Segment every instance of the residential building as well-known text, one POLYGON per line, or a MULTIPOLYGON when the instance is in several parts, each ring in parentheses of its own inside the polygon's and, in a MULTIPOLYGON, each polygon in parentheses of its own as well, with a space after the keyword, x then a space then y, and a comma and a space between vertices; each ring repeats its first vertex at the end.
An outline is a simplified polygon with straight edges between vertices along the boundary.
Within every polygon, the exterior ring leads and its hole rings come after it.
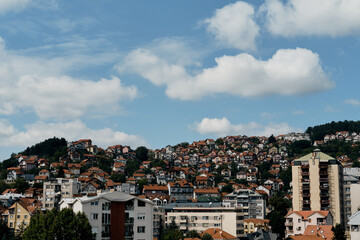
POLYGON ((254 218, 250 219, 245 219, 244 222, 244 233, 247 234, 253 233, 257 231, 256 230, 260 228, 265 230, 268 231, 269 229, 269 224, 270 220, 266 219, 259 219, 254 218))
POLYGON ((5 217, 6 217, 7 223, 8 228, 12 229, 15 233, 19 232, 26 228, 30 223, 30 220, 33 215, 41 208, 41 203, 34 199, 20 198, 4 213, 5 217))
POLYGON ((233 192, 224 196, 224 200, 223 201, 225 205, 230 206, 235 206, 239 208, 243 209, 244 215, 244 219, 252 219, 250 218, 264 219, 266 214, 266 201, 263 195, 249 189, 243 188, 245 189, 240 189, 233 192))
POLYGON ((285 216, 286 220, 285 223, 286 228, 285 235, 287 237, 296 235, 300 235, 304 234, 306 227, 312 225, 333 225, 333 219, 332 214, 328 211, 289 211, 287 215, 285 216))
MULTIPOLYGON (((350 185, 350 192, 351 200, 350 198, 351 206, 351 211, 352 215, 356 212, 360 210, 360 193, 359 195, 360 189, 360 183, 354 183, 350 185)), ((347 201, 349 201, 348 199, 347 201)))
POLYGON ((81 184, 76 180, 78 179, 71 179, 59 178, 46 182, 44 182, 43 189, 43 197, 42 204, 44 209, 50 210, 55 207, 58 207, 58 205, 61 199, 66 198, 72 198, 74 194, 75 195, 80 193, 81 188, 81 184))
POLYGON ((238 238, 244 236, 244 231, 243 227, 244 221, 244 214, 243 209, 235 206, 224 206, 224 204, 220 202, 176 202, 163 206, 165 213, 165 223, 169 224, 173 222, 180 227, 180 230, 185 231, 194 230, 201 233, 209 228, 219 228, 238 238))
POLYGON ((344 205, 345 223, 347 223, 348 222, 350 217, 357 209, 353 211, 352 210, 352 202, 357 205, 360 204, 360 197, 358 193, 359 192, 354 192, 354 189, 360 190, 359 178, 349 175, 344 175, 343 178, 343 199, 344 205), (353 190, 351 193, 351 186, 353 186, 353 190))
POLYGON ((351 240, 355 240, 360 239, 360 211, 357 211, 351 216, 348 223, 347 223, 349 227, 350 234, 350 238, 351 240))
POLYGON ((293 162, 292 170, 293 210, 296 211, 330 211, 334 219, 334 223, 344 224, 343 191, 343 172, 341 164, 334 158, 321 152, 317 148, 313 152, 298 159, 293 162))
POLYGON ((148 200, 140 198, 120 192, 115 191, 99 194, 98 196, 90 197, 87 196, 73 199, 63 199, 60 203, 60 209, 67 208, 71 208, 75 213, 80 212, 84 212, 88 218, 93 232, 96 236, 96 240, 118 240, 133 239, 137 240, 144 239, 153 239, 153 209, 154 203, 148 200))

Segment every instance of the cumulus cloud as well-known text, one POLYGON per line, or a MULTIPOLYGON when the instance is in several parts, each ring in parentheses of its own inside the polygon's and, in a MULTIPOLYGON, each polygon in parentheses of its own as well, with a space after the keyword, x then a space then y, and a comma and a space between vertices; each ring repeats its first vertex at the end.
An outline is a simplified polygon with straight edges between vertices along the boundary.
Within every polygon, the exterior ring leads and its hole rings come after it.
POLYGON ((215 14, 210 18, 205 19, 203 22, 207 27, 207 31, 215 35, 216 39, 221 42, 230 47, 237 48, 243 50, 254 50, 256 47, 255 43, 255 39, 259 33, 259 28, 254 19, 254 13, 255 11, 253 6, 247 3, 239 1, 216 10, 215 14))
POLYGON ((299 128, 294 128, 288 125, 288 123, 270 123, 266 126, 253 122, 248 123, 244 124, 233 124, 225 117, 221 118, 204 118, 199 122, 195 122, 190 128, 195 130, 201 134, 213 134, 216 136, 236 135, 259 136, 269 136, 273 134, 275 135, 284 134, 291 132, 304 132, 299 128))
POLYGON ((267 0, 261 7, 261 11, 265 12, 265 17, 268 30, 273 34, 289 37, 289 36, 310 35, 325 35, 334 37, 347 35, 358 34, 360 31, 360 15, 358 11, 360 8, 360 1, 356 0, 289 0, 285 2, 278 0, 267 0))
MULTIPOLYGON (((85 56, 70 58, 57 58, 53 59, 39 58, 33 58, 12 53, 6 50, 4 42, 0 37, 0 82, 2 87, 0 89, 0 114, 12 114, 21 109, 29 109, 33 111, 42 119, 73 119, 78 118, 88 113, 106 113, 115 112, 120 109, 119 102, 125 100, 133 100, 137 95, 137 88, 134 86, 124 86, 119 78, 103 79, 96 81, 73 78, 63 74, 68 70, 76 66, 80 67, 85 63, 75 64, 85 56)), ((93 63, 83 60, 89 64, 93 63)))
POLYGON ((97 129, 92 129, 86 126, 83 122, 78 120, 69 122, 51 123, 46 123, 41 121, 31 124, 25 126, 25 130, 21 131, 15 128, 12 124, 5 120, 0 120, 0 146, 11 147, 24 147, 33 145, 40 141, 56 136, 59 137, 63 137, 70 141, 84 138, 88 138, 92 139, 94 143, 102 147, 105 147, 116 144, 130 145, 131 147, 148 146, 147 142, 140 136, 136 135, 130 135, 123 132, 113 130, 109 128, 97 129))
POLYGON ((32 0, 1 0, 0 3, 0 13, 2 13, 10 11, 17 11, 21 10, 27 6, 31 1, 32 0))
POLYGON ((140 75, 157 86, 166 85, 166 95, 171 98, 185 100, 192 100, 215 94, 228 94, 243 97, 256 97, 270 95, 301 95, 326 90, 331 88, 335 85, 328 77, 322 68, 318 54, 314 53, 307 49, 297 48, 295 49, 279 49, 269 60, 261 60, 255 59, 252 55, 245 53, 239 54, 235 56, 229 56, 225 55, 215 59, 216 66, 204 69, 196 73, 190 74, 185 67, 180 64, 171 63, 155 54, 147 49, 137 49, 128 54, 124 62, 119 69, 121 71, 129 71, 140 75))
POLYGON ((360 101, 353 99, 352 99, 345 100, 345 103, 351 105, 356 106, 360 106, 360 101))

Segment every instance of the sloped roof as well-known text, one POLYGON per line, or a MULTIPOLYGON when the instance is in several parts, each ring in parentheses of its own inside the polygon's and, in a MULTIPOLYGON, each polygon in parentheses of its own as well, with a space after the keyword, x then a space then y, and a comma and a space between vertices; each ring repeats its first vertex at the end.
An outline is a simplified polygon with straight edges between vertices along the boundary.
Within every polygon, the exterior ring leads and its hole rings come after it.
POLYGON ((214 240, 223 240, 221 239, 235 240, 238 238, 234 236, 225 231, 222 230, 218 228, 210 228, 206 230, 200 235, 204 235, 206 233, 210 234, 214 240))

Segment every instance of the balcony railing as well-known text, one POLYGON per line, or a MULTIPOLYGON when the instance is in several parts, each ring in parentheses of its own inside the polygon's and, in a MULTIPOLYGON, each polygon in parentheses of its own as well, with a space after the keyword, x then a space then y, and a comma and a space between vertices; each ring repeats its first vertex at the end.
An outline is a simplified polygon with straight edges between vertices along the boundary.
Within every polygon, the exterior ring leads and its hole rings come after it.
POLYGON ((321 204, 330 204, 330 201, 328 200, 321 200, 321 202, 320 200, 321 204))
POLYGON ((329 182, 329 179, 327 178, 320 178, 320 182, 329 182))
POLYGON ((305 193, 301 196, 306 197, 311 197, 311 194, 309 193, 305 193))
POLYGON ((319 171, 319 175, 328 175, 328 172, 326 171, 319 171))
POLYGON ((309 176, 309 172, 301 172, 301 175, 304 176, 309 176))

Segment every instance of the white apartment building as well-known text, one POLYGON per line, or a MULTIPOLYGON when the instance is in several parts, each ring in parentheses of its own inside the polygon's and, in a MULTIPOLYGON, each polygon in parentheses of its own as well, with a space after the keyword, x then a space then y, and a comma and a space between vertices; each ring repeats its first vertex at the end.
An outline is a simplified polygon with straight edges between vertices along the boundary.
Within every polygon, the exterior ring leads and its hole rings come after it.
POLYGON ((74 194, 75 195, 80 193, 81 187, 81 183, 79 183, 77 179, 58 178, 47 182, 44 182, 43 189, 43 196, 42 205, 44 209, 49 210, 53 209, 54 207, 58 207, 58 205, 61 199, 66 198, 72 198, 74 194))
POLYGON ((260 194, 254 191, 244 188, 246 189, 241 189, 233 192, 224 196, 224 199, 223 204, 227 206, 234 206, 240 209, 240 211, 244 213, 244 219, 250 219, 254 218, 259 219, 264 219, 266 214, 266 202, 263 196, 263 195, 260 194))
POLYGON ((244 237, 244 214, 239 207, 232 206, 225 207, 221 202, 192 202, 180 203, 174 202, 163 207, 166 213, 165 222, 167 225, 173 222, 181 228, 179 229, 186 232, 192 230, 202 232, 209 228, 218 228, 229 233, 237 237, 244 237))
POLYGON ((148 200, 136 197, 120 192, 109 192, 107 193, 102 193, 97 196, 91 197, 86 196, 84 197, 69 199, 63 199, 60 203, 60 209, 67 208, 71 208, 75 213, 80 212, 84 212, 88 218, 97 240, 126 240, 124 239, 142 240, 153 239, 153 209, 154 203, 148 200))
POLYGON ((290 236, 299 235, 303 235, 307 226, 314 225, 333 225, 333 218, 330 212, 328 211, 289 211, 287 215, 284 217, 286 218, 285 225, 286 226, 285 235, 286 238, 290 236))

